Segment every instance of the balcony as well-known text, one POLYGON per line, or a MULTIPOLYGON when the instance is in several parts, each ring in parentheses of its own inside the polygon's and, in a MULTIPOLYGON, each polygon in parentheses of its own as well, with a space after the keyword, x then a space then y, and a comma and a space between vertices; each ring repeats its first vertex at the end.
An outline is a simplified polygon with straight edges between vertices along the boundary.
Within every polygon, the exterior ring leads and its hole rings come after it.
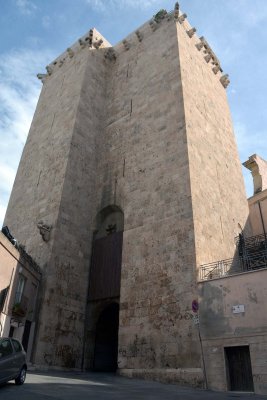
POLYGON ((243 235, 239 235, 235 240, 237 248, 236 257, 231 259, 222 260, 200 266, 199 275, 199 279, 202 281, 219 278, 246 272, 267 268, 267 241, 265 235, 260 235, 248 238, 244 238, 243 235))

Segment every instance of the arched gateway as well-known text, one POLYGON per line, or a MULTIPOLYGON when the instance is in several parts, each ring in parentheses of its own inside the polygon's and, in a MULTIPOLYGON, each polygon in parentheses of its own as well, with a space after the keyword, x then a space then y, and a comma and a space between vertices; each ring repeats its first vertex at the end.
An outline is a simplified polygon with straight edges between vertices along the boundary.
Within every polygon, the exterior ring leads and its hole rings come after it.
POLYGON ((123 214, 121 210, 118 206, 112 205, 101 210, 97 217, 97 229, 94 236, 90 274, 88 311, 91 316, 89 329, 91 332, 91 342, 89 345, 91 356, 90 367, 95 370, 100 371, 115 371, 117 367, 118 339, 120 284, 122 251, 123 229, 123 214))

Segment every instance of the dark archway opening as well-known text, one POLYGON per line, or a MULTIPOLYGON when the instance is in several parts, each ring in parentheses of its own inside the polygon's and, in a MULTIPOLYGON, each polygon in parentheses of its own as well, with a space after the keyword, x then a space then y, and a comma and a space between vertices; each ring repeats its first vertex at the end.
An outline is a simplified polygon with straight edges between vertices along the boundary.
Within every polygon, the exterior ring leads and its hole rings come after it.
POLYGON ((115 372, 117 368, 118 344, 118 337, 119 315, 119 305, 116 303, 112 303, 103 310, 99 317, 96 328, 95 346, 94 357, 94 370, 104 372, 115 372))

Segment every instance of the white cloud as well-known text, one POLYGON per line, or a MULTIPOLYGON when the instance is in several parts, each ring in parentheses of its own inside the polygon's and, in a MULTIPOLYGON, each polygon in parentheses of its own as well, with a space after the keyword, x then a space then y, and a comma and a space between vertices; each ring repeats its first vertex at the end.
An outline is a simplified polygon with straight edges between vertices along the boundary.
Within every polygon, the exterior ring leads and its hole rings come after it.
POLYGON ((0 162, 0 175, 1 189, 5 191, 10 192, 12 188, 12 187, 16 172, 15 168, 13 168, 4 163, 0 162))
POLYGON ((247 8, 245 2, 244 4, 244 0, 235 0, 234 2, 230 1, 229 4, 231 8, 232 11, 236 13, 240 21, 244 24, 250 27, 258 26, 258 25, 264 21, 266 21, 267 15, 267 4, 265 1, 259 0, 254 0, 250 8, 247 8))
POLYGON ((50 17, 46 15, 47 16, 42 17, 42 23, 43 27, 47 29, 48 28, 50 27, 51 23, 51 19, 50 17))
POLYGON ((247 159, 250 155, 254 153, 258 153, 259 155, 267 153, 267 146, 266 135, 267 137, 266 131, 259 131, 249 132, 245 124, 240 121, 238 121, 234 124, 235 128, 235 132, 238 144, 240 154, 242 161, 247 159))
POLYGON ((36 12, 37 8, 37 6, 32 2, 28 0, 17 0, 16 3, 17 6, 20 12, 25 15, 32 15, 36 12))
POLYGON ((53 58, 49 51, 35 51, 27 49, 20 50, 0 55, 0 113, 1 117, 0 124, 0 190, 1 197, 0 210, 0 225, 1 225, 4 212, 13 182, 19 160, 29 129, 40 91, 41 85, 36 76, 36 72, 42 72, 49 61, 53 58))
POLYGON ((6 205, 2 205, 0 202, 0 227, 1 229, 4 218, 6 210, 6 205))
POLYGON ((91 7, 97 10, 102 11, 109 8, 118 8, 120 9, 128 7, 137 8, 143 9, 148 8, 154 4, 159 3, 160 5, 161 1, 159 0, 86 0, 86 1, 90 6, 91 7))

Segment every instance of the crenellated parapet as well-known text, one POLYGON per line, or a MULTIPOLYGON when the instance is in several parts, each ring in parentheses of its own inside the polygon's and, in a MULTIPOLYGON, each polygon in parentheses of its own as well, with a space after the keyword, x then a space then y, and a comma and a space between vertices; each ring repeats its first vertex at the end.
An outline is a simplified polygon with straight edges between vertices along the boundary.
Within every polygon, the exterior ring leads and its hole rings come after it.
MULTIPOLYGON (((216 76, 218 73, 218 79, 224 88, 227 88, 230 82, 228 74, 222 75, 223 71, 219 60, 211 48, 206 39, 202 36, 199 39, 196 34, 197 29, 195 27, 191 27, 187 19, 187 14, 183 13, 181 10, 178 2, 176 2, 172 11, 168 12, 163 9, 156 13, 150 21, 146 23, 133 33, 124 39, 114 47, 113 51, 109 50, 103 53, 103 57, 105 60, 115 62, 120 53, 131 50, 134 46, 142 45, 143 40, 150 35, 160 29, 163 24, 167 24, 172 21, 179 24, 183 28, 195 47, 203 56, 203 61, 211 66, 211 70, 216 76)), ((46 80, 53 72, 62 67, 75 57, 76 54, 81 51, 93 51, 105 48, 112 48, 111 44, 95 29, 90 29, 88 33, 79 39, 73 46, 68 48, 63 54, 46 67, 47 74, 38 74, 37 77, 44 83, 46 80)))
POLYGON ((153 18, 142 26, 132 34, 131 34, 115 46, 118 57, 123 51, 128 51, 132 48, 139 45, 149 36, 161 28, 164 24, 168 24, 172 21, 179 24, 185 31, 187 35, 192 41, 192 43, 195 47, 203 56, 203 61, 211 66, 211 71, 214 75, 218 75, 218 80, 226 89, 230 82, 228 74, 223 75, 223 71, 219 60, 205 38, 203 36, 199 38, 196 34, 197 28, 190 26, 190 25, 187 19, 187 14, 182 12, 178 2, 176 2, 173 11, 169 12, 163 9, 153 16, 153 18))
MULTIPOLYGON (((48 65, 46 67, 47 74, 37 73, 37 78, 41 80, 42 83, 45 83, 46 79, 59 69, 66 65, 73 59, 75 59, 75 56, 82 51, 93 51, 104 48, 111 48, 111 44, 93 27, 89 32, 82 37, 77 40, 71 47, 67 48, 65 52, 48 65)), ((114 61, 114 54, 112 58, 114 61)))

